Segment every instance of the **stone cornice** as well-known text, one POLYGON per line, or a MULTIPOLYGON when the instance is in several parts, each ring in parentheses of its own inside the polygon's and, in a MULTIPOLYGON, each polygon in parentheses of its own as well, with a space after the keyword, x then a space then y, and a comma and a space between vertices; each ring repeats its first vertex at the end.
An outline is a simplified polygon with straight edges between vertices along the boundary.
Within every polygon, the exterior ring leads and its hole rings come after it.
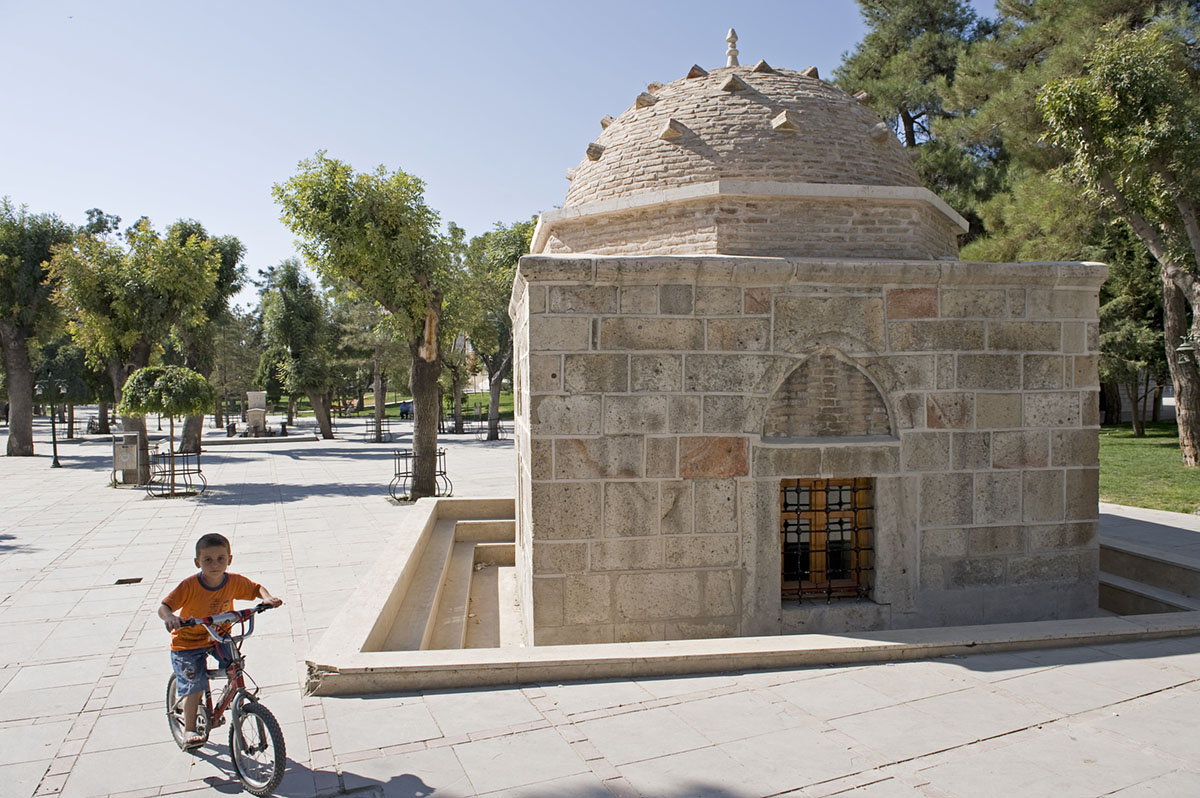
POLYGON ((521 282, 580 284, 634 284, 691 283, 702 285, 779 286, 794 284, 830 284, 875 289, 883 286, 930 285, 1019 288, 1028 287, 1097 290, 1108 276, 1108 266, 1097 262, 1046 262, 1000 263, 960 261, 756 257, 716 255, 631 257, 572 255, 527 255, 521 258, 512 295, 518 295, 521 282))
POLYGON ((612 215, 659 206, 717 197, 734 197, 760 199, 803 199, 868 200, 888 202, 923 202, 933 207, 965 234, 970 224, 933 192, 923 187, 832 184, 828 183, 788 183, 736 180, 718 180, 669 189, 646 191, 622 197, 600 200, 579 205, 560 208, 543 213, 539 219, 532 242, 531 252, 537 254, 543 251, 555 223, 612 215))

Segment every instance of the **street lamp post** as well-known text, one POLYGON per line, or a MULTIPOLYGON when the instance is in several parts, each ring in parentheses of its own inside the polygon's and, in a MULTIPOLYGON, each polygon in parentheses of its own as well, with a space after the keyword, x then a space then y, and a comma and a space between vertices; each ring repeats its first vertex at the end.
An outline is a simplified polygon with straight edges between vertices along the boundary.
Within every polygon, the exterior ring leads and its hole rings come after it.
POLYGON ((50 414, 52 437, 52 450, 53 454, 51 468, 62 468, 58 457, 56 427, 57 399, 59 394, 65 391, 65 384, 59 380, 47 379, 42 383, 43 389, 43 394, 47 396, 50 404, 50 414))

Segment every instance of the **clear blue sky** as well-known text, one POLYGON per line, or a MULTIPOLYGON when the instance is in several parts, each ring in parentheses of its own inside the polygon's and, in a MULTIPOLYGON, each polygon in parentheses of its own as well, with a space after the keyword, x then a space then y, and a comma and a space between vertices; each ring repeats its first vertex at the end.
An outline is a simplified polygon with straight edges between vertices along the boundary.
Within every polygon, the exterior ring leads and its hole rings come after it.
MULTIPOLYGON (((245 243, 250 274, 294 254, 293 235, 279 222, 270 187, 294 173, 298 161, 322 149, 364 172, 380 164, 423 178, 429 205, 473 234, 553 208, 566 194, 565 170, 577 165, 605 114, 619 115, 650 82, 682 78, 694 62, 706 68, 723 67, 726 30, 737 28, 741 63, 767 62, 796 70, 815 64, 825 79, 865 32, 853 0, 763 0, 746 4, 702 0, 575 2, 392 1, 172 0, 0 0, 0 27, 7 78, 0 121, 0 193, 36 212, 51 212, 78 223, 92 206, 122 216, 126 224, 145 214, 160 228, 179 218, 196 218, 213 234, 235 234, 245 243)), ((975 0, 977 11, 991 12, 991 1, 975 0)))

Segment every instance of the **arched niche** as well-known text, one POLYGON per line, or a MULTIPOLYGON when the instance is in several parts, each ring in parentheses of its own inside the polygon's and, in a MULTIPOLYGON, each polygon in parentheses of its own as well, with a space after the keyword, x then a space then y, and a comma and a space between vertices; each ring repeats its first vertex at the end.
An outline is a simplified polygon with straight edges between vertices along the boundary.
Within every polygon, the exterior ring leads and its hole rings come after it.
POLYGON ((765 416, 763 439, 878 438, 892 435, 892 427, 887 406, 877 386, 861 368, 828 352, 823 352, 810 357, 792 371, 770 399, 765 416))

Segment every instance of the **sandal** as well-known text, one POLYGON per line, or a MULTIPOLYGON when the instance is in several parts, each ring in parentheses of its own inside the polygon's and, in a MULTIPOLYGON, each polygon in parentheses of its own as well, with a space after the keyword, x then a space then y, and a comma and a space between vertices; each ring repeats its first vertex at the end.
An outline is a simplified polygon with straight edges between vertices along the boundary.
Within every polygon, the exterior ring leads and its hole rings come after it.
POLYGON ((204 744, 205 740, 204 736, 197 732, 189 731, 184 734, 184 741, 185 747, 190 748, 200 747, 204 744))

